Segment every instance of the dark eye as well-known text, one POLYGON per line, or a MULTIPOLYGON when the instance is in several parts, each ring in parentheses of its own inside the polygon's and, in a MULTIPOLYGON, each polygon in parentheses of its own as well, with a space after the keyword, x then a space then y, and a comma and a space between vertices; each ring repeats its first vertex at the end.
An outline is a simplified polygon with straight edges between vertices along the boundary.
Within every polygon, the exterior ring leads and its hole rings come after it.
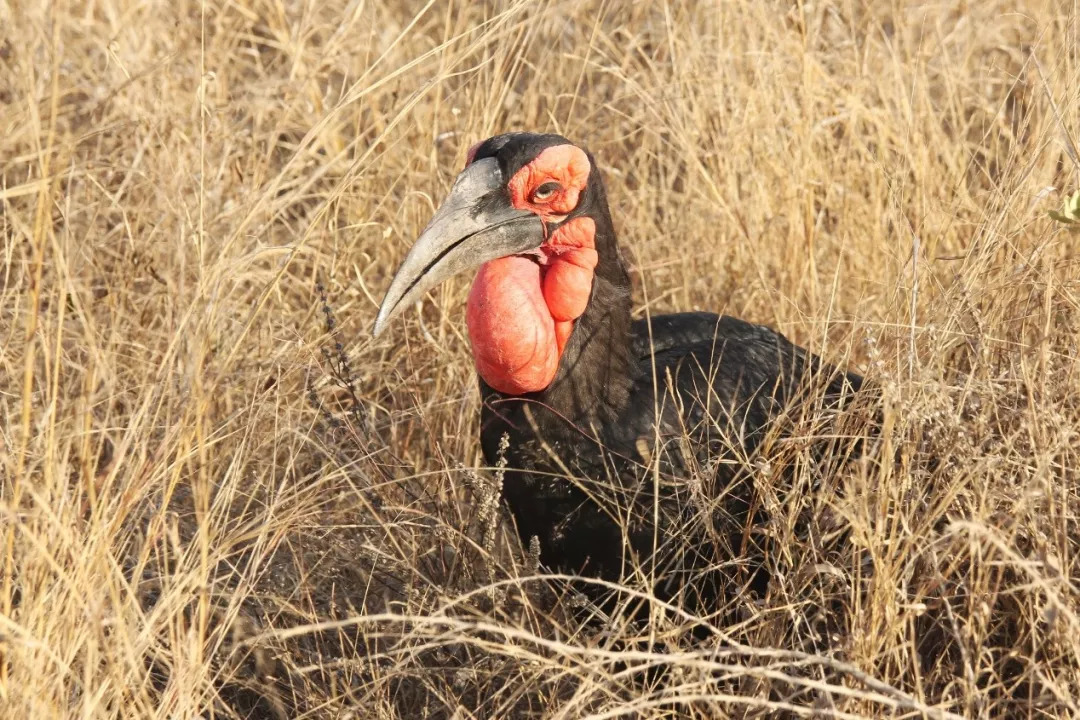
POLYGON ((560 184, 554 181, 547 181, 537 187, 532 196, 533 201, 543 201, 552 197, 556 192, 560 190, 560 184))

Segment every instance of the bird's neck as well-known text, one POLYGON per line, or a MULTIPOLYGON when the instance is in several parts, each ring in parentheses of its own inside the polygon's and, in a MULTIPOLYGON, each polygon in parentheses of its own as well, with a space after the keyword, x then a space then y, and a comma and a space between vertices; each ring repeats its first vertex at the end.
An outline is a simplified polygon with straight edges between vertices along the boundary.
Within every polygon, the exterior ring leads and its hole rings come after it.
POLYGON ((538 399, 566 418, 579 423, 594 421, 604 425, 618 418, 628 399, 635 377, 637 366, 633 356, 631 325, 631 287, 628 273, 618 253, 614 227, 604 201, 593 214, 596 226, 596 245, 599 257, 588 302, 564 347, 555 377, 538 399))

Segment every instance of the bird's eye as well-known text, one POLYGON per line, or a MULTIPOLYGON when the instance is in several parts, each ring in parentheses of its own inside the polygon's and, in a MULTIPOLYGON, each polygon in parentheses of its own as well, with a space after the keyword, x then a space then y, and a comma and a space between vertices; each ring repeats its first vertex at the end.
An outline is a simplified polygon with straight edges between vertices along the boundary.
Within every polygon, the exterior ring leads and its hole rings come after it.
POLYGON ((542 184, 533 192, 532 199, 534 201, 545 201, 549 199, 560 189, 560 185, 554 181, 549 181, 542 184))

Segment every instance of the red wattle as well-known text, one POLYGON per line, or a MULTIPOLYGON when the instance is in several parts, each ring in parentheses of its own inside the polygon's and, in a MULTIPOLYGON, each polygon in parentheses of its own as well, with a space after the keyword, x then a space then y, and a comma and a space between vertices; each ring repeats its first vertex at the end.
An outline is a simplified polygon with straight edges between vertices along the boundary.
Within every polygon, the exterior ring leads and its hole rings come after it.
POLYGON ((469 294, 466 318, 476 368, 487 384, 500 392, 515 395, 542 390, 550 384, 558 369, 559 352, 554 321, 541 292, 541 266, 530 258, 512 256, 488 262, 480 268, 469 294))
POLYGON ((543 295, 550 313, 556 321, 571 321, 581 316, 586 308, 589 298, 594 269, 598 259, 596 251, 590 248, 572 250, 555 257, 550 263, 543 277, 543 295))
POLYGON ((544 266, 531 257, 511 256, 488 262, 480 268, 469 294, 466 319, 477 371, 492 388, 511 396, 544 390, 556 376, 561 355, 572 332, 575 320, 584 313, 591 294, 594 269, 599 259, 594 246, 595 222, 583 215, 561 225, 540 249, 546 261, 544 266))

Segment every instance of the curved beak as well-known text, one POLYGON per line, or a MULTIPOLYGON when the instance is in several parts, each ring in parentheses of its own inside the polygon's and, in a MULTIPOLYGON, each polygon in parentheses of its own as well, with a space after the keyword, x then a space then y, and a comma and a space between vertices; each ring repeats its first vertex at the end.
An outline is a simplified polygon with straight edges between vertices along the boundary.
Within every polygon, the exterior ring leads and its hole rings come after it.
POLYGON ((535 213, 512 208, 507 197, 496 194, 506 186, 495 158, 485 158, 469 165, 458 177, 450 193, 399 267, 383 300, 373 328, 373 336, 378 336, 392 319, 421 298, 425 292, 452 276, 495 259, 524 252, 539 247, 544 241, 544 225, 535 213))

